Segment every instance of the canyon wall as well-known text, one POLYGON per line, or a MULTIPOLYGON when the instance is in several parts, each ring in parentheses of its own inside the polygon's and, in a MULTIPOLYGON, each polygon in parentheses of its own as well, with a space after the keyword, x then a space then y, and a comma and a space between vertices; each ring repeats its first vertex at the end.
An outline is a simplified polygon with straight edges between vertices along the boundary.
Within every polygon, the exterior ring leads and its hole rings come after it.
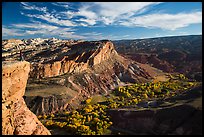
POLYGON ((72 53, 68 55, 64 55, 61 57, 59 56, 54 59, 50 60, 48 61, 50 62, 41 63, 37 62, 37 63, 32 64, 31 68, 30 77, 37 78, 44 78, 57 76, 62 74, 75 72, 77 73, 87 69, 89 67, 91 67, 100 63, 110 58, 111 55, 117 54, 117 53, 114 49, 113 43, 108 41, 107 42, 103 42, 98 45, 96 44, 92 46, 90 42, 90 47, 87 43, 79 45, 74 45, 72 50, 77 52, 72 53), (81 51, 80 50, 80 48, 84 48, 81 51), (83 51, 82 53, 79 52, 83 51))
POLYGON ((22 62, 17 61, 13 62, 3 62, 2 65, 2 134, 5 135, 50 135, 50 133, 48 129, 43 126, 43 125, 37 118, 28 108, 25 103, 23 96, 24 95, 28 77, 28 74, 30 70, 30 65, 28 62, 24 61, 22 62))

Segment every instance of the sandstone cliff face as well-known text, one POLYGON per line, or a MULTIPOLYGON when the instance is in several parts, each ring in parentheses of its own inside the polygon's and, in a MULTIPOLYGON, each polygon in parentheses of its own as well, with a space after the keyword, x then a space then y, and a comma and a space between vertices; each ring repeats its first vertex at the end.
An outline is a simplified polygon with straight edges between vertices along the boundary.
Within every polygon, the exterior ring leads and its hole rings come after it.
POLYGON ((32 135, 30 134, 37 135, 50 135, 49 129, 48 131, 37 118, 27 107, 24 101, 23 96, 25 92, 26 85, 28 77, 28 74, 30 70, 30 64, 27 62, 19 62, 15 61, 17 62, 3 62, 2 67, 2 134, 5 135, 32 135))
MULTIPOLYGON (((42 54, 47 54, 45 60, 49 60, 47 61, 43 61, 43 63, 39 63, 39 61, 33 64, 31 67, 30 77, 37 78, 43 78, 52 77, 64 74, 65 73, 71 73, 75 72, 77 73, 87 69, 89 67, 91 67, 100 63, 110 58, 111 55, 116 54, 117 54, 112 43, 108 41, 106 42, 100 42, 96 43, 92 42, 84 42, 74 45, 71 46, 71 50, 70 48, 69 50, 67 46, 58 48, 51 51, 46 51, 46 52, 42 54), (57 54, 53 59, 53 56, 48 59, 50 54, 57 54), (65 52, 64 54, 60 55, 59 54, 61 52, 65 52)), ((39 58, 37 57, 39 60, 43 60, 43 58, 39 58)))

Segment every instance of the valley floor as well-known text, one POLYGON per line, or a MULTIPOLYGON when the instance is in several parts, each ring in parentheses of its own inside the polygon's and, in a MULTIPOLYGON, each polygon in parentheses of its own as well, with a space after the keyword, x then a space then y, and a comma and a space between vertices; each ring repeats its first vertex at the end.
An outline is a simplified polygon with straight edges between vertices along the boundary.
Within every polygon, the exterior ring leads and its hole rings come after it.
MULTIPOLYGON (((40 116, 39 118, 52 133, 56 135, 61 134, 86 134, 91 135, 95 134, 128 135, 138 135, 142 134, 153 135, 202 135, 202 86, 200 82, 190 82, 184 78, 183 81, 178 79, 172 80, 171 79, 164 82, 158 82, 130 85, 123 87, 119 87, 110 94, 108 95, 97 95, 84 101, 84 105, 72 112, 66 112, 55 114, 40 116)), ((179 77, 183 75, 176 75, 179 77)))

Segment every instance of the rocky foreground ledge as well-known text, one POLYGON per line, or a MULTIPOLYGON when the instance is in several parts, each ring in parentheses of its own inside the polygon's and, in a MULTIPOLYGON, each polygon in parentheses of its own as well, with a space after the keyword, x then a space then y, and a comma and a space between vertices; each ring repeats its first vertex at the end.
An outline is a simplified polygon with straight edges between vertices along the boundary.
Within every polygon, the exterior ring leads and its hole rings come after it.
POLYGON ((43 126, 43 125, 38 119, 35 114, 34 114, 29 110, 24 101, 23 96, 24 95, 28 77, 28 74, 30 70, 30 63, 29 63, 25 61, 12 61, 7 62, 2 62, 2 134, 5 135, 49 135, 51 134, 48 129, 43 126))

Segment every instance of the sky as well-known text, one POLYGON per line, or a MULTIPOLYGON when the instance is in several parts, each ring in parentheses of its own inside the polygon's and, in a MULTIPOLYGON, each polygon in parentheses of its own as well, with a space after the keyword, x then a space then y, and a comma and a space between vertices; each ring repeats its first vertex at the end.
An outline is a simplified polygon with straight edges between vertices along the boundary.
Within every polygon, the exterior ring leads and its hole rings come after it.
POLYGON ((18 39, 41 38, 51 38, 53 37, 61 39, 71 39, 96 40, 107 39, 112 40, 131 39, 135 39, 159 37, 169 36, 192 35, 202 35, 202 2, 2 2, 2 39, 8 39, 13 38, 18 39))

